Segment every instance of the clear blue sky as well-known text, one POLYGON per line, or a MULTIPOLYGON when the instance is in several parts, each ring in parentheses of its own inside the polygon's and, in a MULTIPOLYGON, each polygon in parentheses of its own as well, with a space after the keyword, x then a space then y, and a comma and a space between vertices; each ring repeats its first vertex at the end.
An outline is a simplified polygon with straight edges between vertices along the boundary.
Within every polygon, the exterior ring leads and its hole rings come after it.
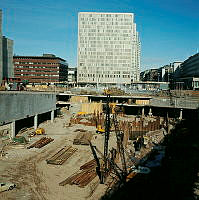
POLYGON ((70 66, 76 66, 77 50, 77 18, 78 12, 84 11, 111 12, 131 12, 135 14, 135 19, 141 40, 141 71, 145 69, 159 67, 174 61, 182 61, 186 59, 190 56, 196 53, 199 48, 199 0, 0 0, 0 7, 3 11, 3 34, 8 37, 14 40, 14 52, 18 55, 40 55, 44 53, 52 53, 67 60, 70 66))

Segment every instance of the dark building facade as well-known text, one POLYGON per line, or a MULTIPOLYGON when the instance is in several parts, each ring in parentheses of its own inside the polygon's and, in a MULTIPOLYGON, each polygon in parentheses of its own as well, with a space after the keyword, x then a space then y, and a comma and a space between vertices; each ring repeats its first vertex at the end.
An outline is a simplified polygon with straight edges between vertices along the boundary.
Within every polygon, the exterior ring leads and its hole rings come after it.
POLYGON ((143 81, 159 81, 158 78, 158 69, 150 69, 146 70, 140 73, 140 80, 143 81))
POLYGON ((3 59, 2 46, 3 46, 2 43, 2 11, 0 8, 0 85, 1 85, 3 77, 3 59))
POLYGON ((4 36, 3 37, 3 41, 2 39, 3 47, 3 79, 7 79, 12 78, 14 77, 14 73, 13 58, 13 40, 9 39, 4 36))
POLYGON ((63 59, 55 56, 56 55, 50 54, 43 54, 43 56, 15 56, 13 57, 14 67, 14 74, 15 78, 20 78, 22 82, 23 81, 27 81, 30 83, 43 83, 58 82, 67 81, 67 72, 68 66, 67 62, 63 59))
POLYGON ((186 60, 177 68, 175 72, 174 77, 176 84, 179 83, 183 83, 183 89, 188 89, 199 90, 199 53, 196 54, 190 57, 186 60))

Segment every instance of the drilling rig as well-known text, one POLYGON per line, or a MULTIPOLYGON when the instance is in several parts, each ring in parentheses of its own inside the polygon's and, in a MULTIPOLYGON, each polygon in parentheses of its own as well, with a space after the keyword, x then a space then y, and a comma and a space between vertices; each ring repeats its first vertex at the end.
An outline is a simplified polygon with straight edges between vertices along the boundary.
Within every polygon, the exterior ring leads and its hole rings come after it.
POLYGON ((116 111, 114 115, 112 120, 114 125, 117 143, 117 151, 120 156, 121 160, 122 168, 118 166, 115 162, 114 158, 109 158, 108 154, 109 150, 109 138, 111 125, 110 110, 110 94, 107 94, 106 104, 105 111, 105 130, 104 137, 105 135, 104 144, 104 153, 101 153, 98 148, 90 143, 91 150, 95 160, 96 160, 97 166, 96 171, 102 184, 105 183, 107 177, 110 172, 113 171, 119 179, 120 181, 125 182, 127 174, 127 170, 125 158, 125 152, 123 144, 123 138, 124 134, 123 133, 119 128, 119 123, 117 119, 117 113, 116 111), (103 167, 101 164, 97 155, 96 151, 99 153, 102 158, 103 162, 103 167))

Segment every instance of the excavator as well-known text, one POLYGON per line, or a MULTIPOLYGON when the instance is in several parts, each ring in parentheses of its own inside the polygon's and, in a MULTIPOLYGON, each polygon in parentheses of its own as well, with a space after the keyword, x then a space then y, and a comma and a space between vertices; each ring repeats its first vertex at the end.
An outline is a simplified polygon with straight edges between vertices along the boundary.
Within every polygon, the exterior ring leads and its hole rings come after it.
POLYGON ((101 134, 105 133, 105 129, 103 129, 101 125, 97 125, 97 128, 96 133, 100 133, 101 134))
POLYGON ((44 135, 45 133, 45 129, 43 128, 38 128, 30 134, 30 137, 32 137, 36 135, 44 135))

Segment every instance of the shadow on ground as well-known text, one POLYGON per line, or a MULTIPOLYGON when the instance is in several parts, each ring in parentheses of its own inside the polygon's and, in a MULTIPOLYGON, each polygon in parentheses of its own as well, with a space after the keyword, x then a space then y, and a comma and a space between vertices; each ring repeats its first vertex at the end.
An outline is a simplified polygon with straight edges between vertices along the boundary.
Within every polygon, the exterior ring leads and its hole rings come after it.
POLYGON ((135 200, 150 199, 154 200, 171 199, 189 200, 194 199, 199 199, 199 196, 193 194, 196 187, 195 182, 197 182, 199 188, 199 176, 196 175, 199 174, 199 130, 198 125, 199 122, 197 118, 191 118, 186 120, 179 122, 169 135, 166 136, 163 142, 163 145, 166 145, 166 154, 161 167, 155 168, 147 175, 139 174, 135 176, 132 180, 127 183, 122 187, 116 191, 110 194, 110 193, 102 197, 103 200, 122 200, 131 199, 135 200))

